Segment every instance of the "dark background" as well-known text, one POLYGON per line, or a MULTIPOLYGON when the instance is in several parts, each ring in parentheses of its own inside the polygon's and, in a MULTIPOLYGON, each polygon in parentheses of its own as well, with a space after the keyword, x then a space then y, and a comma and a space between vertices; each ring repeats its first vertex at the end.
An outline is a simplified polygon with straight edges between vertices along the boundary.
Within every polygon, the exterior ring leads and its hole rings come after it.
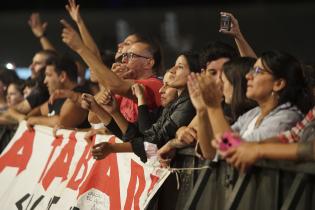
MULTIPOLYGON (((180 51, 191 49, 199 49, 209 41, 220 40, 227 42, 235 46, 232 38, 218 32, 219 24, 219 11, 231 11, 237 18, 243 33, 258 55, 265 50, 276 49, 287 51, 308 63, 315 63, 314 51, 315 47, 315 2, 308 0, 295 1, 281 0, 276 1, 266 0, 256 0, 252 1, 246 0, 183 0, 179 1, 149 0, 126 0, 92 1, 79 1, 81 8, 81 13, 97 43, 101 49, 107 49, 116 50, 116 43, 120 41, 133 30, 153 34, 161 40, 164 51, 166 68, 171 66, 180 51)), ((64 8, 66 1, 52 1, 34 0, 19 2, 13 1, 7 2, 0 7, 0 26, 1 30, 0 49, 0 62, 4 63, 10 61, 21 67, 29 65, 34 53, 41 49, 38 41, 33 35, 27 24, 30 12, 39 11, 43 20, 49 22, 47 36, 59 51, 76 55, 63 44, 60 39, 61 27, 58 21, 62 18, 70 19, 64 8)))

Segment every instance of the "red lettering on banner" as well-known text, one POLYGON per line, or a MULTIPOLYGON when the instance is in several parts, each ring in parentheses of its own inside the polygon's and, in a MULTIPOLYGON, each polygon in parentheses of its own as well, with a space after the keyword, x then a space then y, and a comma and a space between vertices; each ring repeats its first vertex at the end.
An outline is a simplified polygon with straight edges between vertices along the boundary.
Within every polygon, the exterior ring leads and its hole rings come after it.
POLYGON ((2 172, 4 168, 9 166, 19 168, 17 175, 19 175, 22 171, 26 169, 28 163, 31 157, 33 149, 33 145, 35 133, 34 131, 35 130, 31 131, 26 130, 22 135, 11 147, 7 152, 0 157, 0 172, 2 172))
POLYGON ((50 154, 45 166, 43 171, 38 182, 39 183, 40 183, 42 179, 46 172, 48 166, 54 154, 57 147, 61 145, 63 140, 63 136, 61 135, 60 135, 56 137, 52 143, 53 144, 51 144, 53 148, 50 154))
MULTIPOLYGON (((120 198, 119 172, 118 171, 117 157, 116 153, 111 153, 113 154, 108 155, 105 159, 94 162, 93 166, 88 176, 84 182, 79 189, 78 197, 93 188, 97 189, 101 191, 109 196, 110 210, 116 210, 121 209, 120 198)), ((115 143, 115 136, 110 138, 109 143, 115 143)))
POLYGON ((148 194, 149 194, 156 184, 158 181, 159 179, 160 178, 152 174, 150 174, 151 182, 150 186, 148 190, 148 194))
POLYGON ((127 196, 125 204, 124 210, 131 210, 132 204, 133 203, 134 208, 132 209, 136 210, 139 210, 139 202, 141 195, 143 192, 145 188, 145 182, 144 171, 143 167, 135 162, 136 161, 131 160, 131 175, 129 183, 127 192, 127 196), (137 182, 138 180, 138 185, 137 192, 136 190, 137 182))
POLYGON ((45 190, 47 190, 50 185, 55 178, 58 177, 62 177, 62 182, 66 180, 71 163, 74 153, 75 146, 77 141, 75 137, 75 132, 72 132, 69 137, 69 141, 68 142, 64 147, 55 161, 47 172, 44 176, 42 181, 42 185, 45 190))
POLYGON ((88 168, 88 161, 91 159, 92 155, 90 151, 91 145, 94 145, 95 137, 94 135, 92 143, 90 144, 87 144, 83 153, 75 169, 74 173, 69 182, 67 186, 69 188, 74 189, 72 190, 77 190, 79 186, 84 179, 86 175, 88 168), (77 176, 82 167, 84 167, 84 170, 82 175, 81 178, 77 179, 77 176))

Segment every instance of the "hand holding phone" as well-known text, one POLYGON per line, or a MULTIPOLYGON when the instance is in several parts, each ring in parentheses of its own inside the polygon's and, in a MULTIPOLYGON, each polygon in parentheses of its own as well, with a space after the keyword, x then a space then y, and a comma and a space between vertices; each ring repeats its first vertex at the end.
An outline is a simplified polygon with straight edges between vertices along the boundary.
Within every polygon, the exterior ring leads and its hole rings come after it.
POLYGON ((219 149, 222 151, 225 151, 229 149, 230 148, 236 147, 240 145, 241 141, 240 139, 234 136, 232 132, 225 132, 222 138, 222 140, 219 145, 219 149))
POLYGON ((229 31, 231 30, 231 16, 226 14, 220 14, 220 30, 229 31))

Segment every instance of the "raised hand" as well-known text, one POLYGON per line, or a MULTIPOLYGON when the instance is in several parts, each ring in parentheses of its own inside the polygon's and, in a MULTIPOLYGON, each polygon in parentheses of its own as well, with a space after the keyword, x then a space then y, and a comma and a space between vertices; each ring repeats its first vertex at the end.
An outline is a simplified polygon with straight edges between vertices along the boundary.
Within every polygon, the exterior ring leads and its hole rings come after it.
POLYGON ((225 30, 221 30, 220 28, 219 32, 233 36, 235 38, 239 37, 241 34, 241 33, 238 21, 233 15, 233 14, 226 12, 220 12, 221 15, 227 15, 231 17, 231 29, 229 31, 225 30))
POLYGON ((74 21, 77 23, 79 23, 82 19, 81 20, 80 10, 79 12, 80 5, 76 4, 76 1, 74 0, 68 0, 68 4, 65 7, 72 19, 74 21))
POLYGON ((42 37, 45 33, 46 29, 48 25, 48 23, 46 22, 43 23, 41 20, 39 13, 32 13, 29 20, 28 19, 28 23, 34 35, 39 38, 40 37, 42 37))
POLYGON ((84 44, 78 33, 74 30, 68 22, 62 19, 60 22, 64 27, 62 33, 62 41, 66 44, 72 49, 75 51, 78 51, 82 46, 83 48, 84 44))
POLYGON ((200 88, 198 79, 199 75, 194 73, 191 73, 188 77, 188 89, 189 93, 192 103, 194 106, 196 110, 201 110, 206 108, 206 104, 203 97, 202 96, 201 88, 200 88))
POLYGON ((206 74, 201 74, 203 75, 198 74, 196 77, 197 80, 201 91, 202 96, 204 100, 204 101, 208 107, 216 108, 221 107, 221 103, 223 98, 222 86, 221 82, 219 82, 213 78, 213 77, 206 74))

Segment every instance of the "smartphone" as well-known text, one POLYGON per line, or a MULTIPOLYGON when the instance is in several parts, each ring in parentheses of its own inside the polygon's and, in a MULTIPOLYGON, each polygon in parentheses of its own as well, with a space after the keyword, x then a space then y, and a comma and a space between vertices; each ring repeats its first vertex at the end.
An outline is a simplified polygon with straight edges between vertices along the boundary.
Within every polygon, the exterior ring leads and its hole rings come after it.
POLYGON ((221 151, 225 151, 229 149, 229 148, 238 147, 236 146, 240 145, 241 141, 239 138, 234 137, 232 132, 225 132, 222 138, 222 140, 219 146, 219 148, 221 151))
POLYGON ((231 16, 225 14, 221 14, 220 19, 220 30, 230 31, 231 27, 231 16))

